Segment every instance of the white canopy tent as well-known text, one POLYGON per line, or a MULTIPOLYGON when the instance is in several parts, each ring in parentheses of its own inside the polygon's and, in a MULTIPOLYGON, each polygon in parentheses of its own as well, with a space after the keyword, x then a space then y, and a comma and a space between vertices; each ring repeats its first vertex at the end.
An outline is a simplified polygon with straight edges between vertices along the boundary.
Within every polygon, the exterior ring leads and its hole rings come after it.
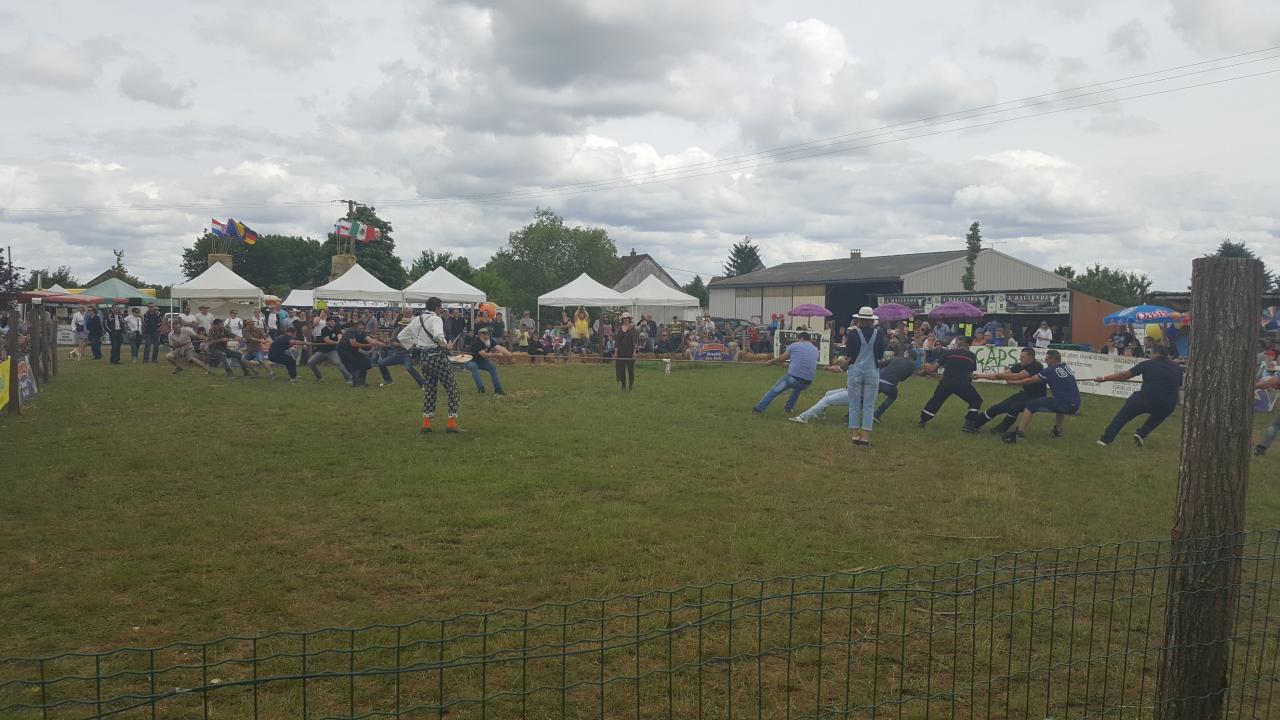
POLYGON ((284 307, 302 307, 310 309, 314 307, 314 291, 310 289, 293 289, 281 303, 284 307))
POLYGON ((263 296, 262 291, 219 262, 212 262, 204 272, 185 283, 172 287, 171 298, 190 302, 191 307, 209 306, 212 316, 226 318, 233 309, 248 317, 251 309, 260 306, 263 296))
POLYGON ((171 296, 176 299, 198 300, 203 299, 216 300, 260 302, 263 296, 262 291, 219 262, 214 262, 201 274, 185 283, 172 287, 171 296))
POLYGON ((679 314, 685 319, 696 317, 701 304, 698 298, 671 287, 651 274, 635 286, 622 294, 629 296, 632 302, 632 311, 637 320, 645 315, 651 315, 660 323, 669 320, 671 315, 669 310, 673 308, 681 308, 685 311, 679 314))
POLYGON ((598 307, 625 307, 633 304, 630 298, 599 283, 583 273, 579 277, 562 287, 538 297, 538 322, 541 323, 540 310, 542 304, 557 307, 579 306, 598 307))
POLYGON ((458 278, 443 267, 437 267, 422 276, 403 291, 403 296, 406 301, 424 302, 431 297, 437 297, 447 303, 478 303, 486 301, 486 294, 458 278))
POLYGON ((313 300, 341 300, 379 302, 385 305, 400 304, 403 300, 403 292, 390 287, 376 278, 357 263, 340 276, 331 282, 313 290, 313 300))

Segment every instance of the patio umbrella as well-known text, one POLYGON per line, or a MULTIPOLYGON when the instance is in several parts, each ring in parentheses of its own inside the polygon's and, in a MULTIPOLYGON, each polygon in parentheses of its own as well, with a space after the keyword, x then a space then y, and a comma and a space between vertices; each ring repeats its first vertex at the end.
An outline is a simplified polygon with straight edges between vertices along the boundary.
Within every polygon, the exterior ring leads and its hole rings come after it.
POLYGON ((830 317, 833 313, 825 308, 815 304, 801 304, 791 309, 787 314, 791 316, 806 317, 830 317))
POLYGON ((884 322, 896 322, 912 318, 915 314, 914 310, 904 305, 897 303, 885 303, 875 308, 873 311, 877 318, 884 322))
POLYGON ((1165 325, 1174 323, 1174 311, 1167 307, 1143 304, 1138 306, 1126 308, 1106 316, 1103 325, 1148 324, 1158 324, 1165 325))
POLYGON ((983 311, 971 304, 961 301, 948 301, 934 308, 928 315, 931 320, 960 319, 972 320, 981 319, 984 315, 983 311))

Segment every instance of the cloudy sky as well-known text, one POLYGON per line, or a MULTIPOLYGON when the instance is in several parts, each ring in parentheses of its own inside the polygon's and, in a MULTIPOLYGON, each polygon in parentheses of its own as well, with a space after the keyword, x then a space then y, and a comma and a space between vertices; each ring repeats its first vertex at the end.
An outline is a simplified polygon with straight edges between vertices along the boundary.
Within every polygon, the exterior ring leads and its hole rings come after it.
POLYGON ((766 263, 845 256, 852 247, 870 254, 957 248, 975 218, 995 248, 1046 267, 1096 262, 1148 273, 1158 288, 1185 288, 1191 261, 1226 237, 1247 241, 1280 268, 1279 73, 1030 118, 1026 115, 1280 68, 1279 50, 1181 70, 1222 69, 1173 80, 1166 74, 1133 79, 1160 81, 1098 94, 1098 87, 1050 97, 1056 103, 1003 105, 948 118, 950 125, 903 124, 1280 45, 1280 4, 1272 0, 972 0, 897 3, 713 0, 502 0, 339 3, 322 0, 97 3, 21 0, 0 8, 0 91, 7 100, 0 163, 0 230, 24 267, 69 264, 84 280, 110 265, 112 248, 123 248, 130 269, 152 283, 179 280, 179 254, 215 217, 239 217, 259 231, 322 236, 340 214, 338 197, 367 201, 395 225, 398 251, 406 259, 427 248, 464 254, 480 265, 542 205, 577 223, 606 226, 621 250, 652 253, 680 281, 718 271, 730 244, 748 234, 761 244, 766 263), (833 138, 847 141, 838 147, 800 144, 833 138))

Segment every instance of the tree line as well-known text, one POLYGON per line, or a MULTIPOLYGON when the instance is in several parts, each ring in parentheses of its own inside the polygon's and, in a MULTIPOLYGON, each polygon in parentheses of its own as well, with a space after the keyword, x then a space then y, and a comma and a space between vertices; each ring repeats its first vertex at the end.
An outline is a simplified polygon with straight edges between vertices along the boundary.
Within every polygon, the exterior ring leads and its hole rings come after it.
MULTIPOLYGON (((539 295, 567 283, 583 272, 598 280, 609 281, 617 274, 620 262, 615 242, 602 227, 570 226, 551 209, 536 208, 532 221, 508 235, 507 242, 483 265, 475 268, 466 256, 424 249, 407 264, 395 253, 394 227, 371 207, 357 206, 354 219, 381 230, 381 240, 354 246, 359 263, 382 282, 401 289, 439 266, 484 292, 497 304, 520 309, 533 308, 539 295)), ((328 282, 337 239, 331 232, 323 239, 285 235, 262 235, 255 245, 241 245, 231 251, 236 272, 246 280, 272 294, 283 296, 295 288, 317 287, 328 282)), ((1143 303, 1153 284, 1145 274, 1096 264, 1082 269, 1062 264, 1053 271, 1067 279, 1068 287, 1126 307, 1143 303)), ((765 268, 758 245, 749 235, 733 245, 721 269, 724 278, 741 275, 765 268)), ((206 232, 182 251, 181 268, 186 279, 194 278, 208 268, 208 256, 215 250, 215 236, 206 232)), ((31 270, 24 284, 25 289, 56 284, 69 288, 82 286, 67 265, 31 270)), ((976 284, 974 269, 982 244, 980 223, 972 222, 966 235, 966 268, 962 285, 971 292, 976 284)), ((158 297, 168 297, 169 286, 151 285, 132 275, 124 264, 123 251, 116 250, 116 264, 106 273, 140 288, 156 288, 158 297)), ((1231 257, 1256 257, 1245 243, 1225 239, 1212 255, 1231 257)), ((708 306, 708 287, 701 274, 680 288, 708 306)), ((1267 289, 1280 293, 1280 280, 1268 270, 1266 279, 1267 289)))

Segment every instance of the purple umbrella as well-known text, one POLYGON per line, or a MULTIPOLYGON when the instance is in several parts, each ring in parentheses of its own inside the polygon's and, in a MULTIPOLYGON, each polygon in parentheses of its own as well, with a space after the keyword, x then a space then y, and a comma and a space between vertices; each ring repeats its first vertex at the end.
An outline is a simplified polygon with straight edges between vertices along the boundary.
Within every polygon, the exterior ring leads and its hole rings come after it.
POLYGON ((981 319, 984 315, 983 311, 971 304, 960 301, 948 301, 934 308, 928 315, 931 320, 956 319, 981 319))
POLYGON ((833 313, 825 308, 815 304, 801 304, 791 309, 787 314, 791 316, 808 317, 830 317, 833 313))
POLYGON ((885 303, 874 309, 873 313, 883 322, 896 322, 912 318, 915 314, 914 310, 904 305, 897 303, 885 303))

